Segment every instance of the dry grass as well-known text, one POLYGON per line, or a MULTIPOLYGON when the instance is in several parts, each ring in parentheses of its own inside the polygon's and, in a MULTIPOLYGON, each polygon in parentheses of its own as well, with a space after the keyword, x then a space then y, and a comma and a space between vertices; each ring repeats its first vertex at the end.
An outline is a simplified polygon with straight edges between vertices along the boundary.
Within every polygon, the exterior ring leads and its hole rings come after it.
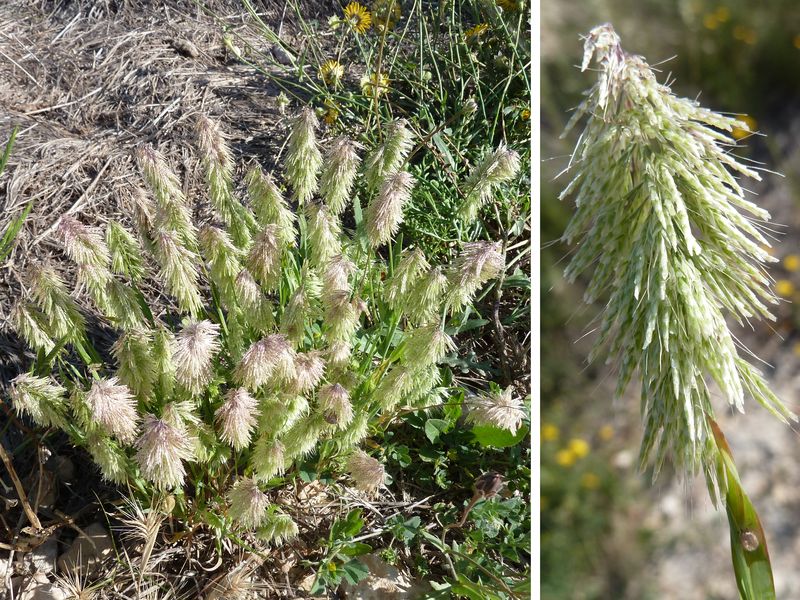
MULTIPOLYGON (((91 225, 102 225, 112 219, 130 223, 129 201, 141 181, 132 151, 140 143, 154 143, 180 171, 189 193, 202 188, 199 167, 192 157, 194 119, 201 113, 218 117, 225 123, 234 151, 271 169, 281 151, 274 141, 285 139, 284 121, 274 105, 279 90, 264 77, 230 57, 222 40, 220 22, 189 3, 178 0, 82 0, 33 4, 28 0, 14 0, 0 5, 0 140, 6 140, 15 126, 20 132, 7 170, 0 181, 0 231, 32 201, 33 208, 18 237, 15 250, 0 268, 0 388, 30 362, 22 343, 11 331, 8 316, 15 300, 25 294, 26 273, 33 263, 51 261, 69 282, 76 278, 53 234, 61 216, 68 213, 91 225)), ((366 538, 381 536, 385 516, 430 508, 423 502, 386 496, 372 501, 299 481, 277 493, 275 500, 299 524, 301 535, 295 540, 276 548, 260 546, 254 554, 225 541, 221 556, 212 533, 202 526, 183 532, 170 519, 134 506, 108 512, 112 523, 119 525, 116 559, 107 564, 99 583, 74 577, 68 584, 76 597, 93 598, 167 597, 192 598, 297 597, 297 583, 312 572, 303 562, 320 558, 318 542, 333 520, 362 505, 368 522, 366 538)), ((246 16, 237 1, 206 2, 228 27, 259 51, 268 51, 268 45, 243 26, 246 16)), ((262 2, 267 19, 290 40, 293 30, 278 0, 262 2)), ((154 308, 169 311, 170 303, 154 281, 144 290, 154 308)), ((91 335, 99 342, 113 338, 97 318, 91 335)), ((94 313, 81 290, 75 290, 79 301, 90 316, 94 313)), ((92 491, 86 488, 86 504, 97 517, 92 491)), ((194 194, 200 211, 206 210, 206 198, 194 194)), ((311 2, 309 12, 321 9, 311 2)))
MULTIPOLYGON (((234 150, 271 168, 278 150, 272 140, 283 139, 284 119, 276 112, 274 99, 280 91, 259 74, 231 58, 222 40, 221 25, 246 38, 253 47, 268 51, 268 44, 247 32, 242 6, 232 0, 219 0, 205 3, 216 15, 228 15, 219 22, 196 6, 177 0, 105 0, 33 4, 27 0, 13 0, 0 6, 0 139, 6 140, 15 126, 20 130, 7 171, 0 182, 0 231, 32 201, 34 207, 18 237, 16 249, 0 268, 0 345, 6 358, 0 360, 0 374, 11 375, 19 370, 22 349, 9 331, 8 315, 13 302, 24 292, 27 268, 32 262, 53 261, 62 272, 69 269, 53 234, 62 214, 72 214, 87 224, 102 225, 111 218, 129 222, 129 200, 140 179, 132 157, 133 148, 142 142, 157 145, 183 174, 189 188, 199 179, 198 166, 190 156, 193 123, 199 112, 218 117, 227 124, 234 150)), ((283 17, 279 2, 266 1, 264 8, 267 19, 278 24, 283 17)), ((168 304, 155 285, 148 291, 158 307, 168 304)), ((291 25, 280 26, 287 37, 291 37, 291 25)))

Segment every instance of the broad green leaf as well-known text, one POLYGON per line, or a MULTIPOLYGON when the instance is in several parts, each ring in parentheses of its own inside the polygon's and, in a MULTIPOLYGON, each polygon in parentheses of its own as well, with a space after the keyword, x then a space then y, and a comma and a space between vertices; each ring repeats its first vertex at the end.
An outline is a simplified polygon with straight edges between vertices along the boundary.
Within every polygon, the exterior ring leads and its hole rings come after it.
POLYGON ((341 568, 344 579, 350 584, 354 585, 369 576, 369 569, 361 562, 354 559, 342 565, 341 568))
POLYGON ((472 432, 476 439, 482 446, 487 447, 505 448, 517 445, 524 439, 528 432, 528 427, 522 426, 514 435, 508 430, 486 425, 481 425, 472 427, 472 432))
POLYGON ((433 418, 427 420, 424 427, 425 433, 431 443, 436 443, 439 438, 448 428, 448 422, 442 419, 433 418))

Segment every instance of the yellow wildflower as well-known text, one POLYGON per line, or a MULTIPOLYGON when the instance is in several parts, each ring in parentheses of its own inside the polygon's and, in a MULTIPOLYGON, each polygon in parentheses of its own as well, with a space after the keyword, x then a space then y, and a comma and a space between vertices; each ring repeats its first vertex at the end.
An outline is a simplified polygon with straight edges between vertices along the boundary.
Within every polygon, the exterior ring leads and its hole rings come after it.
POLYGON ((324 112, 322 117, 324 122, 328 125, 335 123, 339 116, 339 112, 334 106, 328 105, 328 109, 324 112))
POLYGON ((575 438, 569 441, 568 447, 569 451, 574 454, 578 458, 582 458, 586 456, 590 452, 590 447, 587 441, 583 439, 579 438, 575 438))
POLYGON ((530 109, 526 108, 521 111, 520 115, 521 119, 525 120, 529 120, 531 115, 531 113, 530 109))
POLYGON ((341 80, 344 75, 344 67, 336 60, 331 59, 326 61, 320 68, 319 73, 320 78, 328 85, 337 85, 341 80))
POLYGON ((715 30, 719 26, 719 22, 714 14, 706 14, 703 19, 703 26, 707 29, 711 30, 715 30))
POLYGON ((599 431, 599 436, 602 441, 608 441, 613 438, 614 434, 614 428, 610 425, 606 424, 599 431))
POLYGON ((382 32, 393 29, 402 16, 400 4, 400 0, 375 0, 371 6, 373 19, 377 28, 382 32))
POLYGON ((775 288, 776 295, 786 298, 791 297, 795 290, 794 284, 791 281, 784 279, 776 281, 775 288))
POLYGON ((577 458, 573 452, 568 449, 563 449, 556 452, 555 459, 557 464, 563 467, 568 467, 572 466, 575 462, 577 458))
POLYGON ((727 21, 730 17, 730 10, 725 6, 719 6, 714 13, 714 16, 718 22, 723 23, 727 21))
POLYGON ((742 114, 744 115, 737 115, 737 119, 745 124, 745 128, 735 127, 733 128, 732 133, 733 137, 738 140, 747 136, 757 130, 757 121, 751 116, 742 114))
POLYGON ((370 13, 364 6, 357 2, 350 2, 344 9, 344 16, 346 21, 354 31, 361 34, 365 33, 370 27, 372 22, 372 18, 370 13))
MULTIPOLYGON (((737 26, 733 28, 733 36, 736 40, 741 41, 749 45, 753 45, 757 40, 757 34, 754 30, 741 25, 737 25, 737 26)), ((796 47, 800 48, 800 44, 796 47)), ((797 41, 800 43, 800 40, 797 41)))
POLYGON ((364 76, 361 81, 362 92, 366 95, 372 97, 377 97, 384 93, 388 90, 389 82, 389 78, 383 73, 373 73, 364 76))
POLYGON ((466 31, 464 35, 465 35, 466 41, 469 42, 476 40, 488 30, 488 24, 484 23, 479 23, 466 31))
POLYGON ((552 424, 544 424, 541 429, 541 441, 553 441, 559 438, 559 429, 556 425, 552 424))
POLYGON ((795 48, 800 49, 800 34, 798 34, 794 36, 793 40, 793 44, 795 48))
POLYGON ((800 269, 800 256, 794 254, 790 254, 785 257, 783 261, 785 269, 790 272, 794 272, 800 269))
POLYGON ((596 489, 600 486, 601 480, 596 474, 589 472, 582 474, 581 481, 581 486, 587 489, 592 490, 596 489))
POLYGON ((513 0, 496 0, 496 4, 505 11, 510 12, 516 12, 518 9, 518 3, 513 0))

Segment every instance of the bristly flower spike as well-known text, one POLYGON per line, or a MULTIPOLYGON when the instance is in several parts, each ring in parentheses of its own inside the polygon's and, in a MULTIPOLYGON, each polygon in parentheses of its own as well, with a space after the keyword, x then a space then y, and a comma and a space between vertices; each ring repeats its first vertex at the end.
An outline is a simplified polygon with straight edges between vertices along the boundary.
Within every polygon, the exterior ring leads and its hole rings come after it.
POLYGON ((198 395, 205 389, 210 382, 213 374, 213 358, 220 349, 219 336, 219 326, 207 320, 196 322, 191 322, 184 327, 176 337, 172 353, 172 359, 175 366, 176 379, 178 383, 192 395, 198 395))
POLYGON ((722 484, 715 476, 718 453, 708 422, 714 417, 708 380, 713 379, 729 402, 741 412, 746 392, 784 421, 796 418, 768 388, 761 374, 741 357, 724 318, 729 314, 739 321, 758 315, 772 319, 767 305, 776 302, 762 264, 773 260, 763 247, 770 246, 754 219, 768 220, 770 214, 747 199, 734 174, 760 179, 758 173, 739 162, 729 148, 736 143, 729 133, 744 123, 700 107, 696 101, 676 97, 658 81, 644 58, 626 53, 611 25, 603 25, 592 30, 585 40, 582 70, 597 62, 599 78, 568 124, 569 129, 585 116, 587 121, 567 170, 574 175, 560 196, 574 195, 577 209, 562 239, 579 246, 565 272, 569 281, 588 271, 591 279, 586 293, 587 302, 599 297, 608 299, 593 357, 603 348, 620 364, 617 393, 621 394, 637 367, 641 376, 642 409, 645 427, 640 456, 641 465, 654 464, 654 477, 667 457, 692 474, 702 465, 712 484, 722 484))
POLYGON ((65 398, 67 390, 50 379, 26 374, 21 374, 14 379, 10 388, 10 396, 15 409, 18 413, 29 415, 40 427, 66 427, 67 404, 65 398))
POLYGON ((234 197, 232 184, 234 163, 226 140, 218 123, 202 115, 197 122, 197 137, 207 182, 209 186, 209 194, 212 204, 224 223, 228 226, 236 247, 243 248, 249 245, 256 222, 254 216, 234 197))
POLYGON ((477 217, 480 209, 492 196, 494 192, 500 185, 513 179, 518 174, 520 167, 520 158, 518 153, 501 144, 497 149, 486 155, 470 174, 465 183, 464 190, 466 198, 459 212, 460 219, 468 223, 474 221, 477 217))
POLYGON ((360 162, 358 151, 360 145, 344 137, 340 137, 333 141, 332 145, 326 156, 325 165, 320 181, 320 195, 327 204, 333 214, 339 215, 345 208, 350 198, 360 162))
POLYGON ((313 110, 305 107, 295 118, 289 138, 286 163, 286 175, 294 190, 294 197, 301 205, 310 200, 317 188, 318 173, 323 163, 322 155, 317 145, 315 130, 318 126, 318 122, 313 110))
POLYGON ((215 413, 216 420, 221 439, 232 446, 237 451, 244 449, 249 445, 253 430, 256 425, 258 416, 257 401, 243 388, 229 390, 225 397, 225 401, 215 413))
POLYGON ((505 258, 501 251, 501 244, 497 242, 478 241, 466 243, 462 251, 450 269, 448 275, 449 284, 446 296, 450 309, 456 311, 469 303, 483 284, 499 275, 505 269, 505 258))
POLYGON ((365 218, 369 240, 372 246, 376 247, 386 243, 394 236, 403 220, 403 212, 405 205, 409 202, 414 184, 414 178, 408 172, 400 171, 386 177, 380 187, 378 194, 367 207, 365 218))
POLYGON ((110 263, 110 257, 109 250, 102 236, 95 230, 83 224, 71 216, 63 215, 59 224, 58 231, 64 243, 64 247, 68 256, 79 265, 87 265, 97 267, 108 267, 110 263))
POLYGON ((388 127, 384 142, 369 155, 364 164, 365 177, 369 188, 375 190, 386 177, 395 173, 400 169, 411 151, 413 143, 413 134, 409 129, 407 120, 401 119, 391 123, 388 127))
POLYGON ((134 441, 138 428, 139 416, 136 410, 136 402, 128 387, 120 382, 115 376, 111 378, 95 380, 86 397, 86 401, 91 411, 93 419, 109 434, 116 436, 119 441, 126 444, 134 441))
POLYGON ((277 233, 284 244, 290 245, 294 243, 297 234, 295 225, 296 217, 289 207, 280 190, 271 175, 265 174, 259 166, 255 165, 248 172, 245 178, 250 199, 259 223, 262 227, 271 224, 277 225, 277 233))

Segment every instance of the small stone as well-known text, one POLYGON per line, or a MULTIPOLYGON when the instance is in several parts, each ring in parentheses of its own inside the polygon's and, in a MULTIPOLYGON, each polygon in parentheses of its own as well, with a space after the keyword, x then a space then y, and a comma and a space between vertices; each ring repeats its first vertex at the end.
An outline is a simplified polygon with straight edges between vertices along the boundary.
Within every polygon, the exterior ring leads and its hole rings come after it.
POLYGON ((29 552, 26 553, 23 558, 23 563, 30 571, 47 574, 52 572, 56 569, 58 554, 58 541, 56 535, 50 537, 41 544, 29 552))
POLYGON ((36 573, 29 579, 25 583, 17 600, 66 600, 68 596, 67 592, 62 588, 56 584, 51 583, 43 573, 36 573))
POLYGON ((183 39, 177 39, 172 41, 172 45, 175 50, 184 57, 195 58, 199 56, 199 52, 196 46, 190 41, 183 39))
POLYGON ((102 561, 113 554, 113 546, 111 538, 105 529, 98 521, 83 529, 84 533, 78 536, 67 551, 58 558, 58 568, 59 572, 70 575, 75 571, 83 575, 94 572, 102 561))
POLYGON ((273 45, 271 48, 271 53, 275 59, 278 63, 284 65, 288 65, 292 64, 293 60, 291 56, 282 48, 278 45, 273 45))
POLYGON ((408 600, 419 597, 426 590, 430 590, 428 586, 419 581, 412 580, 409 576, 386 562, 375 554, 368 554, 358 558, 370 571, 370 575, 356 585, 346 584, 344 588, 345 596, 349 600, 408 600))

